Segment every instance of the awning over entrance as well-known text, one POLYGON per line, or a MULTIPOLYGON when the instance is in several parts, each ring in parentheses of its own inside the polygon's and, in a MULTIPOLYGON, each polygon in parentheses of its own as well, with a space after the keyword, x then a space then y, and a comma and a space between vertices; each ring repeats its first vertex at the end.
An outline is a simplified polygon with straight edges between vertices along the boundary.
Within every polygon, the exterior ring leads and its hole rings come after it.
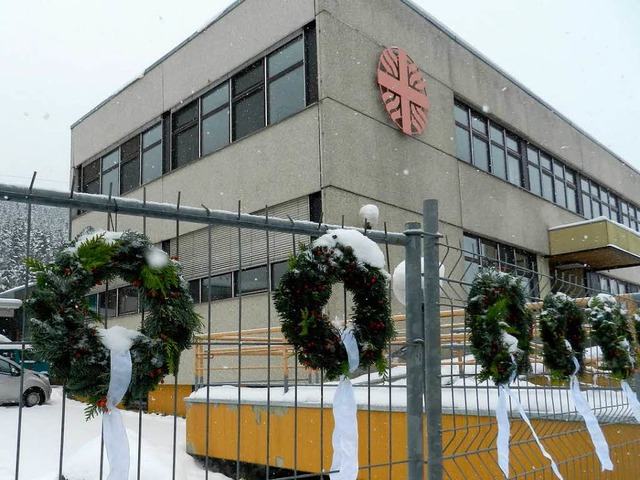
POLYGON ((603 270, 636 266, 640 265, 640 234, 631 229, 603 217, 599 217, 595 219, 556 227, 549 229, 550 259, 551 266, 555 268, 588 268, 594 270, 603 270))

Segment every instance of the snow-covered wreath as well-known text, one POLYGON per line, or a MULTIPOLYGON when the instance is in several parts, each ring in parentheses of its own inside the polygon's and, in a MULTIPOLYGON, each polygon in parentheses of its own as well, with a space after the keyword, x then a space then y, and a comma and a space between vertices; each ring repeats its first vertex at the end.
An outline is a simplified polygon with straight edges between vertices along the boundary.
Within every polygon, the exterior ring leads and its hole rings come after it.
POLYGON ((180 264, 155 246, 141 233, 127 232, 90 232, 81 236, 56 254, 55 260, 47 265, 31 259, 26 260, 29 268, 36 272, 36 284, 27 301, 27 307, 34 318, 31 325, 32 342, 39 355, 52 364, 52 375, 65 383, 68 392, 86 398, 89 404, 86 410, 87 418, 108 410, 107 399, 110 383, 110 351, 130 350, 132 370, 130 384, 124 386, 130 399, 144 398, 168 374, 177 374, 181 352, 191 345, 194 332, 199 329, 202 321, 196 312, 186 282, 180 277, 180 264), (99 327, 103 320, 89 306, 87 296, 92 288, 118 276, 137 288, 141 303, 146 313, 140 330, 135 332, 117 326, 106 330, 99 327))
POLYGON ((599 346, 602 352, 604 368, 611 371, 612 376, 620 380, 626 380, 636 371, 636 351, 637 347, 635 325, 627 318, 626 313, 622 310, 615 297, 607 294, 599 294, 592 297, 589 301, 587 310, 591 326, 591 337, 594 343, 599 346))
POLYGON ((525 374, 530 368, 529 357, 530 345, 532 337, 532 315, 526 307, 526 296, 521 280, 494 268, 484 268, 475 277, 471 286, 465 320, 470 332, 471 350, 481 368, 478 380, 483 381, 491 378, 497 385, 508 384, 514 372, 525 374))
POLYGON ((302 245, 300 253, 290 259, 288 271, 283 275, 275 295, 275 307, 281 318, 282 332, 289 343, 293 345, 301 364, 311 369, 322 369, 327 379, 332 380, 349 373, 348 353, 341 339, 341 333, 323 311, 331 295, 332 285, 341 281, 353 297, 354 305, 352 318, 353 333, 358 345, 360 367, 374 366, 383 375, 388 365, 384 353, 395 333, 390 311, 388 284, 389 275, 384 269, 384 256, 376 244, 355 230, 332 230, 313 242, 309 247, 302 245))
POLYGON ((541 312, 539 317, 540 333, 543 345, 543 359, 553 378, 560 379, 567 378, 574 374, 576 367, 573 359, 577 360, 580 371, 584 366, 585 333, 584 329, 585 317, 583 310, 578 307, 573 299, 562 293, 550 293, 544 299, 541 312))

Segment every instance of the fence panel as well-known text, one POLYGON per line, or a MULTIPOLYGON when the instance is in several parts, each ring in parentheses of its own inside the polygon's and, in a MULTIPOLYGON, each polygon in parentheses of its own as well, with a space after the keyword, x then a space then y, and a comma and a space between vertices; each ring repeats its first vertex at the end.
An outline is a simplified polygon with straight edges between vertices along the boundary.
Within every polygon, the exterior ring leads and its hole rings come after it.
MULTIPOLYGON (((90 224, 111 230, 132 229, 146 233, 168 252, 183 259, 184 273, 204 325, 191 350, 182 355, 180 374, 169 378, 146 398, 136 399, 123 414, 132 452, 132 478, 232 478, 263 479, 327 478, 332 466, 333 397, 338 383, 325 381, 320 372, 305 369, 282 336, 271 296, 287 266, 285 254, 338 226, 312 223, 305 214, 304 199, 266 208, 257 215, 219 211, 187 206, 162 204, 137 200, 0 185, 0 200, 57 207, 74 216, 76 225, 90 224)), ((536 271, 534 262, 517 252, 496 249, 492 256, 471 241, 458 245, 438 235, 437 203, 425 203, 424 226, 408 223, 403 233, 370 230, 365 232, 385 253, 388 272, 403 258, 407 263, 407 306, 392 302, 398 337, 388 346, 389 375, 385 378, 370 370, 357 371, 352 380, 358 405, 359 479, 481 479, 502 477, 496 458, 496 386, 477 380, 478 367, 470 351, 464 316, 470 283, 479 267, 496 266, 525 279, 534 312, 547 292, 560 291, 584 300, 594 293, 567 275, 552 278, 536 271), (420 290, 420 256, 424 256, 424 291, 420 290), (438 279, 438 265, 443 265, 446 273, 438 279)), ((531 373, 516 379, 512 388, 532 420, 533 426, 566 478, 632 478, 640 465, 640 433, 618 383, 601 369, 597 349, 590 348, 586 371, 580 386, 599 419, 611 448, 615 471, 602 475, 585 427, 573 405, 565 383, 552 381, 541 359, 541 347, 536 328, 531 373)), ((104 478, 108 475, 99 421, 84 422, 82 402, 66 397, 63 386, 55 386, 51 402, 43 408, 0 407, 0 425, 14 425, 0 430, 16 447, 0 452, 1 478, 104 478)), ((94 289, 88 299, 104 316, 106 326, 121 325, 136 330, 147 316, 128 284, 115 280, 94 289)), ((511 478, 554 478, 549 465, 540 454, 529 431, 511 404, 511 478)), ((337 284, 326 312, 341 323, 351 316, 352 298, 337 284)), ((24 287, 0 295, 26 298, 31 286, 25 277, 24 287)), ((41 217, 34 216, 25 222, 27 236, 37 229, 41 217)), ((19 338, 28 345, 28 322, 19 322, 19 338)), ((630 295, 620 297, 630 311, 636 306, 630 295)))
MULTIPOLYGON (((572 282, 570 278, 550 277, 528 267, 514 256, 487 249, 483 251, 474 247, 473 241, 455 245, 443 238, 437 247, 447 274, 440 279, 439 307, 441 348, 438 368, 441 373, 442 417, 442 479, 475 479, 500 478, 504 476, 498 467, 496 450, 497 428, 495 413, 499 389, 490 381, 478 381, 479 368, 470 350, 469 331, 465 324, 465 309, 467 305, 470 283, 478 271, 488 267, 497 268, 522 279, 529 294, 528 308, 534 311, 535 319, 533 347, 531 358, 532 370, 529 374, 518 376, 511 386, 531 421, 545 448, 555 460, 564 478, 579 479, 616 478, 623 479, 636 477, 640 455, 640 430, 618 382, 602 369, 599 351, 588 338, 586 354, 586 371, 580 378, 581 389, 595 413, 609 443, 614 472, 603 472, 582 419, 571 400, 567 381, 553 380, 542 359, 542 349, 537 320, 543 297, 550 292, 562 292, 577 299, 577 303, 584 309, 589 297, 600 292, 572 282)), ((556 478, 547 459, 543 457, 528 427, 521 419, 514 405, 509 403, 511 425, 510 448, 510 479, 556 478)), ((617 298, 630 311, 636 308, 631 295, 622 295, 617 298)))
MULTIPOLYGON (((136 230, 163 241, 168 231, 172 238, 157 244, 183 261, 183 273, 203 320, 203 331, 196 337, 193 348, 182 356, 179 376, 170 377, 145 399, 138 399, 123 412, 131 449, 131 478, 279 478, 327 478, 331 470, 332 400, 338 382, 326 382, 319 372, 307 370, 298 363, 294 349, 283 340, 271 295, 286 267, 285 250, 296 253, 300 245, 337 227, 309 222, 298 202, 294 211, 289 204, 265 208, 259 215, 217 211, 180 205, 179 194, 175 205, 100 196, 0 185, 0 199, 33 205, 48 205, 67 210, 77 225, 89 225, 108 230, 136 230), (287 218, 275 218, 269 213, 286 214, 287 218), (147 414, 155 411, 168 417, 147 414)), ((2 478, 106 478, 109 473, 98 419, 83 423, 81 402, 66 396, 63 386, 54 386, 52 399, 45 408, 0 407, 0 417, 17 418, 17 446, 11 452, 14 466, 0 462, 2 478), (43 419, 49 437, 35 443, 37 421, 43 419), (34 454, 41 459, 35 466, 34 454)), ((423 430, 407 423, 407 382, 417 395, 413 413, 420 417, 422 409, 422 388, 406 378, 404 315, 396 315, 398 338, 389 346, 388 359, 392 367, 387 379, 368 369, 356 371, 352 380, 358 407, 357 413, 360 442, 360 478, 377 479, 407 478, 407 443, 415 450, 410 462, 420 471, 423 465, 422 441, 423 430)), ((87 300, 103 317, 106 328, 117 324, 136 330, 147 316, 129 285, 115 278, 94 289, 87 300)), ((370 230, 365 235, 379 243, 387 258, 404 258, 405 234, 370 230)), ((337 284, 326 312, 344 322, 351 316, 352 298, 337 284)), ((27 282, 11 295, 27 297, 32 286, 27 282)), ((412 367, 421 383, 422 359, 418 356, 412 367)), ((413 256, 419 260, 420 228, 418 224, 413 256)), ((416 320, 422 332, 419 302, 416 320)), ((21 337, 28 342, 27 330, 21 337)))

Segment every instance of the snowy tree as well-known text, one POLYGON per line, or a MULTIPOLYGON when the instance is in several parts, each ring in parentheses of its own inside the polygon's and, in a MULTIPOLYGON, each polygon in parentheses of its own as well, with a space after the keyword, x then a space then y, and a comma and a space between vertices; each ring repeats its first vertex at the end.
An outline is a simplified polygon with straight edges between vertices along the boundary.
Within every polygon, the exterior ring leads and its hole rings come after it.
MULTIPOLYGON (((0 202, 0 292, 19 286, 24 285, 26 268, 24 262, 27 251, 27 217, 28 209, 27 205, 8 202, 0 202)), ((32 206, 32 213, 29 252, 29 256, 44 262, 51 261, 57 248, 66 241, 68 233, 68 210, 59 208, 40 206, 32 206)))

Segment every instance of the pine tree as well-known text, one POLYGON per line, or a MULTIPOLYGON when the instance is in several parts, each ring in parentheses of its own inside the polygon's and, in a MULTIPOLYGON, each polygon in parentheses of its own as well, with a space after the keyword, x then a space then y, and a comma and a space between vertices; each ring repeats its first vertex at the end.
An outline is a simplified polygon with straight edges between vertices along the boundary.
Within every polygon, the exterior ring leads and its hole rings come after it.
MULTIPOLYGON (((27 205, 3 201, 0 205, 0 292, 19 286, 24 285, 26 269, 24 261, 27 251, 27 205)), ((30 237, 30 249, 29 256, 44 262, 52 261, 55 250, 66 241, 68 233, 68 211, 64 209, 36 205, 32 207, 32 213, 30 237)))

